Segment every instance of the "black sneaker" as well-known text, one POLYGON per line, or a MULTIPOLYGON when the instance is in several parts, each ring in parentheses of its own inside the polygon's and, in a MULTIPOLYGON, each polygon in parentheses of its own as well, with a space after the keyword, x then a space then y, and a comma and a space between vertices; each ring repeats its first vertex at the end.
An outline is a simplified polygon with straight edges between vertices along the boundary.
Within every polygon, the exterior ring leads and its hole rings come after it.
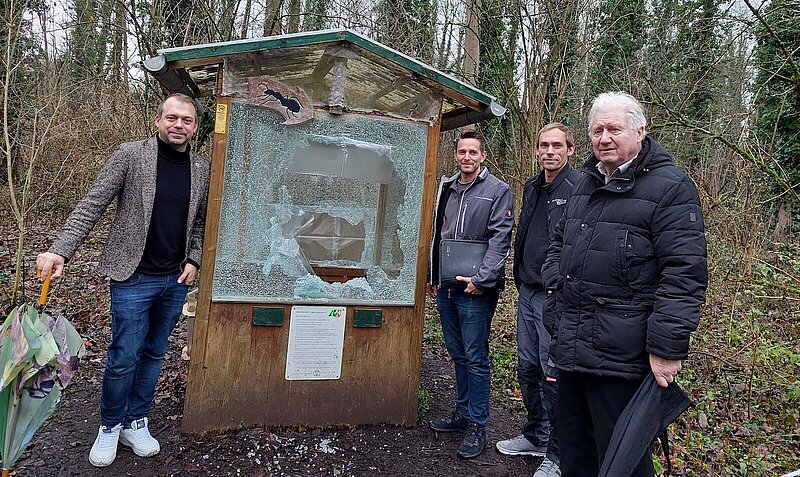
POLYGON ((458 432, 467 430, 469 426, 469 421, 460 415, 460 413, 455 409, 450 415, 430 421, 429 426, 432 430, 439 432, 458 432))
POLYGON ((481 454, 486 444, 486 431, 485 427, 481 427, 476 424, 472 423, 469 428, 458 450, 458 456, 467 459, 474 458, 481 454))

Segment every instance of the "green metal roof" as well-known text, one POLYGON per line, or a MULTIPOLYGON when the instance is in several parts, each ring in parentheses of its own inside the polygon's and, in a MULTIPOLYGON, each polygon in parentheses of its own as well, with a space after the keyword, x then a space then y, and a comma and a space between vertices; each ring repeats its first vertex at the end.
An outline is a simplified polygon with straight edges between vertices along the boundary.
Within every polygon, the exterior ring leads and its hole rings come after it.
MULTIPOLYGON (((294 57, 283 55, 276 50, 296 51, 308 59, 314 58, 311 50, 320 50, 331 44, 349 44, 361 50, 372 60, 371 64, 389 68, 383 71, 384 79, 401 77, 403 71, 437 90, 445 97, 443 129, 450 129, 466 124, 501 116, 505 113, 505 108, 497 103, 494 97, 470 85, 419 61, 351 30, 343 29, 333 29, 216 43, 157 50, 158 56, 144 61, 145 66, 169 91, 183 91, 195 95, 212 94, 215 87, 219 65, 226 58, 244 57, 262 52, 273 52, 272 57, 289 63, 268 66, 276 70, 282 66, 297 69, 303 61, 293 61, 294 57)), ((362 87, 366 90, 374 90, 378 87, 376 81, 365 81, 362 87)), ((295 77, 305 74, 310 75, 315 66, 306 62, 307 71, 294 73, 295 77)), ((363 80, 373 72, 368 69, 359 75, 363 80)))

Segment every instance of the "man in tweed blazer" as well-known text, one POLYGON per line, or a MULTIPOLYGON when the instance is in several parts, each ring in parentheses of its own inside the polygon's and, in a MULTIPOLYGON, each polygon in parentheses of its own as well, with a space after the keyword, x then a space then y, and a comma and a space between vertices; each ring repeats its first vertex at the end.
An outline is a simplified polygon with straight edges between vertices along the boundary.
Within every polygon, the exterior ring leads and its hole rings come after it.
POLYGON ((148 457, 158 453, 161 447, 148 431, 148 416, 168 339, 180 315, 187 291, 200 265, 209 179, 209 162, 190 148, 189 142, 197 127, 197 109, 192 97, 177 93, 167 97, 159 107, 155 119, 157 134, 145 140, 122 144, 111 156, 92 185, 86 197, 80 201, 48 251, 37 256, 37 267, 44 277, 52 268, 54 279, 62 275, 65 262, 69 260, 112 201, 116 198, 116 214, 96 270, 110 278, 112 337, 103 378, 101 401, 101 425, 89 455, 89 462, 98 467, 110 465, 116 456, 118 442, 130 447, 139 456, 148 457))

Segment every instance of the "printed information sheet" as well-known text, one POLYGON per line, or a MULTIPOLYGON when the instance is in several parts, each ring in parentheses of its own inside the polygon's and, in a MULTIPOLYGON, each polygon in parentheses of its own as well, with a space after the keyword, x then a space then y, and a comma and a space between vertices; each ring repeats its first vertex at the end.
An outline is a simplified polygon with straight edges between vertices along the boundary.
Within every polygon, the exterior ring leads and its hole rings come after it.
POLYGON ((341 371, 346 313, 346 307, 314 306, 293 306, 291 312, 291 317, 285 375, 285 380, 323 380, 340 379, 341 371))

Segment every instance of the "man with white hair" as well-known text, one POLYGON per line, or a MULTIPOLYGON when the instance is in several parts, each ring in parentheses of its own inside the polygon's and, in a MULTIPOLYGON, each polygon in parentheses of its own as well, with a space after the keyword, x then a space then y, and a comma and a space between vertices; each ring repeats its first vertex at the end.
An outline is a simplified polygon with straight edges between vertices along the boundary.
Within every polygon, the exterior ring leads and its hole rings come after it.
MULTIPOLYGON (((673 381, 688 353, 690 334, 696 329, 707 283, 706 243, 699 197, 692 180, 675 166, 673 159, 659 143, 646 135, 643 106, 628 93, 616 92, 598 95, 589 113, 589 133, 594 151, 582 169, 584 176, 576 186, 555 234, 542 270, 548 297, 543 317, 553 336, 552 354, 558 371, 558 428, 562 477, 597 476, 618 417, 649 372, 663 388, 673 381)), ((648 452, 631 475, 654 476, 651 457, 648 452)))

